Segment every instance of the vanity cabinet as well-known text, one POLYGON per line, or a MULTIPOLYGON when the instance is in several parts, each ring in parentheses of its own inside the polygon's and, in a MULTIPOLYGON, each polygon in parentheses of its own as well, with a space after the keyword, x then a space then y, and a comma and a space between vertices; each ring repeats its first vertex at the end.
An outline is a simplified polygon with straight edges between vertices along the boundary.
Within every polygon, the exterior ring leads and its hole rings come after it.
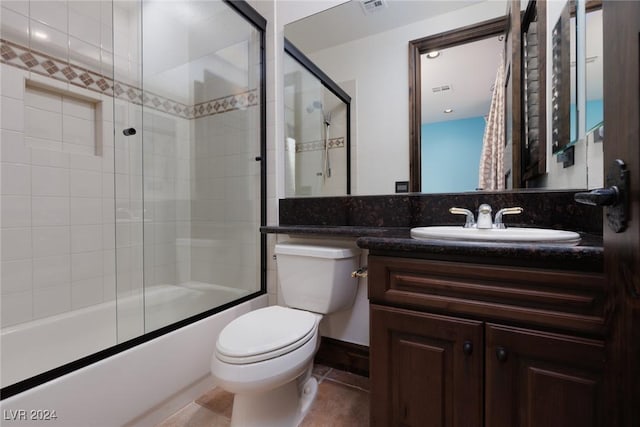
POLYGON ((604 338, 608 313, 607 294, 602 274, 534 268, 369 255, 371 415, 371 426, 477 426, 495 427, 534 426, 603 426, 602 389, 604 370, 604 338))

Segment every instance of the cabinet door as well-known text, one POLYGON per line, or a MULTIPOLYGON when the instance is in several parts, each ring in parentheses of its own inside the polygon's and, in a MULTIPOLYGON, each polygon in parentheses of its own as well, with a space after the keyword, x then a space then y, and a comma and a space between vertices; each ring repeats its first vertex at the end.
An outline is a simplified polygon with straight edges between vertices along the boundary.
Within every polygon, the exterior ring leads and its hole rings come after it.
POLYGON ((599 426, 603 425, 601 402, 604 361, 604 343, 599 341, 503 326, 487 324, 485 329, 486 351, 485 425, 492 427, 534 427, 599 426))
POLYGON ((477 427, 482 425, 482 377, 483 355, 482 322, 466 320, 387 307, 371 305, 370 373, 371 381, 371 425, 383 427, 394 426, 447 427, 477 427))

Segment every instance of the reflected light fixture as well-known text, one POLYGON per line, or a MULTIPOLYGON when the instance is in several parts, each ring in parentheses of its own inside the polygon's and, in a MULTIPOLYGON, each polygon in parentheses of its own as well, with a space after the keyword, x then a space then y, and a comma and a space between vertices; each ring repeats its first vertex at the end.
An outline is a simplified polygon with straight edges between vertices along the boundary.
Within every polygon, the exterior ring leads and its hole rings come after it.
POLYGON ((440 51, 433 51, 426 54, 427 58, 432 59, 434 59, 440 56, 440 51))

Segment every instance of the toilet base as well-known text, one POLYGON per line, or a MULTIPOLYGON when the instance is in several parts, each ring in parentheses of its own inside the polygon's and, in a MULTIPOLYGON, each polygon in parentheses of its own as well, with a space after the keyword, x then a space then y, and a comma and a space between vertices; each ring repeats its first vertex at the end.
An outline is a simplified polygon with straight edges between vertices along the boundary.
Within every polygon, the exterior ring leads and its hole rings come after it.
POLYGON ((234 396, 233 410, 231 420, 231 427, 297 427, 307 414, 317 394, 318 386, 317 380, 311 374, 311 367, 302 376, 281 386, 263 393, 239 393, 234 396))

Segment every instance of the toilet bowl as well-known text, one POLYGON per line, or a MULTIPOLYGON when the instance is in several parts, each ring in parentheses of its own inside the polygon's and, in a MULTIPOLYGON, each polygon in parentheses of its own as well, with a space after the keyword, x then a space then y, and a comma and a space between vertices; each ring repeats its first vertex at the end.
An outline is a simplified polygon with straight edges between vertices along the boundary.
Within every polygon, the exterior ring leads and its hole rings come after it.
POLYGON ((282 297, 287 306, 272 306, 256 310, 236 318, 223 329, 218 338, 211 364, 211 372, 219 387, 235 394, 234 399, 231 425, 247 427, 294 427, 300 423, 310 408, 317 391, 317 382, 312 375, 313 359, 320 342, 318 327, 323 315, 347 308, 353 304, 357 287, 357 280, 351 277, 351 272, 358 268, 360 250, 352 245, 300 241, 296 240, 277 244, 275 249, 282 297))

